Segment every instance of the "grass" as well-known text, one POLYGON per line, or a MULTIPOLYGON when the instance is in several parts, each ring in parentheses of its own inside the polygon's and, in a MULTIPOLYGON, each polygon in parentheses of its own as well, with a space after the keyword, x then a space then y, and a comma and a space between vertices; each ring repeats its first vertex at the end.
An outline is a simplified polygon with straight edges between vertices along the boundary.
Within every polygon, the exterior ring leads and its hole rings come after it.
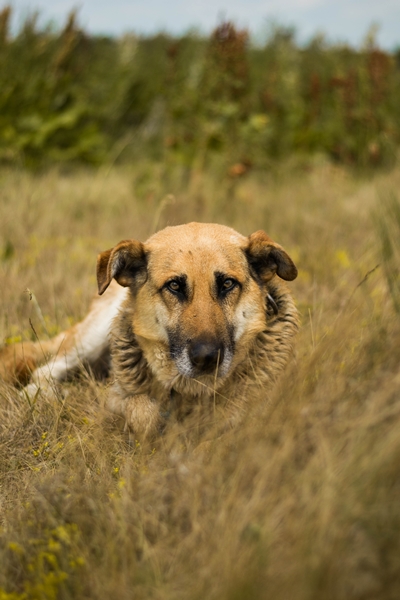
POLYGON ((129 236, 144 239, 157 228, 190 220, 224 222, 247 234, 262 227, 286 249, 299 267, 299 278, 290 285, 303 318, 296 356, 276 390, 261 390, 242 425, 220 440, 210 431, 200 436, 194 422, 187 421, 179 431, 172 428, 149 450, 130 446, 119 422, 115 422, 103 409, 107 386, 86 376, 66 385, 68 395, 52 403, 40 397, 30 403, 4 384, 0 388, 0 600, 96 598, 188 600, 329 599, 397 599, 400 594, 400 381, 398 376, 400 327, 393 281, 388 274, 399 236, 390 213, 400 181, 399 169, 362 179, 322 161, 303 168, 283 167, 271 174, 252 173, 239 178, 142 161, 131 167, 32 174, 16 170, 1 170, 0 269, 0 340, 51 336, 83 316, 95 291, 94 269, 96 253, 129 236), (207 452, 197 445, 207 438, 207 452), (384 255, 390 239, 393 253, 384 255))

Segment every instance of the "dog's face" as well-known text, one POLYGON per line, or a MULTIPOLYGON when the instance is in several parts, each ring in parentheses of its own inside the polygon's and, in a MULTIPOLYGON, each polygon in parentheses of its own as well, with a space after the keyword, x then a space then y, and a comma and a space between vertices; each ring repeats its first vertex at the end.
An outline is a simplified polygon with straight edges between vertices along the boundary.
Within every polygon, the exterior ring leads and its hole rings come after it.
POLYGON ((172 380, 178 376, 200 380, 207 384, 214 380, 224 380, 243 356, 252 341, 266 327, 266 285, 276 275, 287 280, 293 280, 297 274, 296 268, 286 252, 261 231, 246 238, 227 226, 191 223, 186 225, 167 228, 155 234, 145 244, 132 240, 120 242, 117 246, 99 255, 97 272, 100 295, 105 291, 113 278, 121 285, 131 287, 133 307, 132 328, 151 366, 159 377, 172 380))

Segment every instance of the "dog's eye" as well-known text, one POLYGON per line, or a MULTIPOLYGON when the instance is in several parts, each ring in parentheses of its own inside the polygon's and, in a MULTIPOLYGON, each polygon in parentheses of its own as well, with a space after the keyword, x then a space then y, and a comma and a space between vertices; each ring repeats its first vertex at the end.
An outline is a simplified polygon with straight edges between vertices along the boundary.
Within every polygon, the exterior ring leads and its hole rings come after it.
POLYGON ((166 290, 175 296, 181 301, 185 300, 187 297, 187 279, 185 275, 180 276, 176 276, 175 278, 165 282, 160 291, 166 290))
POLYGON ((168 290, 176 294, 177 293, 183 292, 183 286, 179 281, 175 280, 170 280, 172 281, 167 282, 165 286, 168 290))
POLYGON ((236 287, 238 283, 235 279, 231 278, 227 278, 221 282, 220 289, 220 293, 224 294, 232 290, 236 287))
POLYGON ((224 291, 226 291, 230 289, 235 285, 235 281, 232 279, 226 279, 223 283, 222 287, 224 291))

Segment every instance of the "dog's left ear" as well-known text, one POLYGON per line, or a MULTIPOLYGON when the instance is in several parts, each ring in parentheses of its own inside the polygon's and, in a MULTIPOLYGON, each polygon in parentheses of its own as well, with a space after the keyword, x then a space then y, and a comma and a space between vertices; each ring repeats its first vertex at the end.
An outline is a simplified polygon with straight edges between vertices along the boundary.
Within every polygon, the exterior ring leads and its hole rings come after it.
POLYGON ((282 247, 271 240, 271 239, 264 231, 260 230, 249 236, 248 241, 248 245, 245 250, 250 267, 257 279, 261 280, 262 283, 266 283, 276 274, 281 278, 288 281, 294 280, 297 276, 297 269, 290 257, 282 247))
POLYGON ((143 243, 133 240, 126 240, 121 242, 111 249, 103 252, 98 256, 97 263, 97 272, 98 292, 101 296, 106 290, 110 284, 113 278, 122 286, 127 287, 133 284, 137 279, 138 274, 146 271, 146 256, 143 243))

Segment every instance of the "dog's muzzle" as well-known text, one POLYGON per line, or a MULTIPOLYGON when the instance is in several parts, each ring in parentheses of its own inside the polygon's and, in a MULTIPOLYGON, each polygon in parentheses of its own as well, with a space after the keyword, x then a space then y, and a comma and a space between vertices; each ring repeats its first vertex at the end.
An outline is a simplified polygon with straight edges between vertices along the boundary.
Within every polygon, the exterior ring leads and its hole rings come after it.
POLYGON ((188 344, 188 354, 190 362, 195 371, 200 374, 207 374, 214 373, 222 363, 224 358, 224 345, 218 340, 206 338, 193 340, 188 344))
POLYGON ((233 350, 231 346, 216 336, 204 335, 189 339, 184 342, 177 340, 170 341, 170 355, 176 366, 179 373, 185 377, 190 378, 196 378, 204 375, 208 376, 213 375, 219 379, 224 378, 231 368, 233 356, 233 350))

